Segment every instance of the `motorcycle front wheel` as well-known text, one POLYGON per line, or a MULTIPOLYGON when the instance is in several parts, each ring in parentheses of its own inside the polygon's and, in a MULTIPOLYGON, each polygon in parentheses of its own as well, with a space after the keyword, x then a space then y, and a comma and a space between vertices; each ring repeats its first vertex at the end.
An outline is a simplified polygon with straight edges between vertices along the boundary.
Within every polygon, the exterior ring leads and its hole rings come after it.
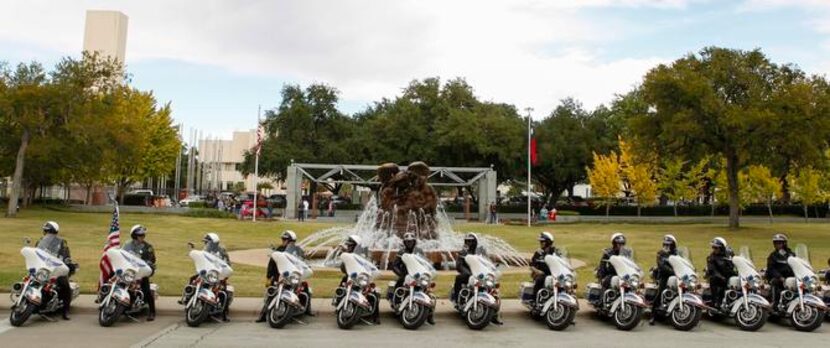
POLYGON ((630 331, 640 323, 642 316, 642 308, 623 302, 614 314, 613 319, 615 325, 619 330, 630 331))
POLYGON ((419 328, 425 322, 429 315, 430 311, 427 307, 419 303, 415 303, 411 308, 406 307, 401 311, 400 318, 402 324, 406 329, 411 330, 415 330, 419 328))
POLYGON ((550 329, 560 331, 566 329, 573 321, 577 312, 573 308, 560 304, 556 309, 550 308, 544 317, 547 325, 550 329))
POLYGON ((672 312, 670 316, 672 326, 676 329, 682 331, 688 331, 696 327, 700 320, 702 315, 702 312, 700 308, 688 304, 681 307, 678 305, 672 312))
POLYGON ((765 325, 768 315, 767 311, 755 304, 751 303, 747 305, 742 304, 737 311, 735 318, 736 325, 742 330, 747 331, 756 331, 765 325))
POLYGON ((808 305, 804 305, 802 310, 801 306, 796 306, 790 318, 793 327, 797 330, 807 332, 813 331, 822 325, 824 318, 823 313, 814 307, 808 305))
POLYGON ((36 306, 24 300, 19 305, 12 309, 10 316, 10 324, 13 326, 18 327, 24 324, 28 319, 34 311, 36 306))
POLYGON ((360 317, 360 311, 353 303, 349 302, 344 305, 336 314, 337 318, 337 324, 339 328, 347 330, 352 328, 356 324, 360 317))
POLYGON ((278 301, 274 307, 269 311, 267 318, 269 325, 273 328, 283 328, 290 320, 292 316, 292 311, 286 303, 282 301, 278 301))
POLYGON ((464 317, 466 325, 471 329, 476 330, 481 330, 488 326, 496 312, 488 306, 481 304, 477 305, 479 306, 471 307, 464 317))
POLYGON ((188 326, 193 327, 197 327, 201 325, 206 319, 209 313, 209 309, 207 304, 200 300, 196 300, 193 305, 186 310, 186 322, 188 326))
POLYGON ((122 314, 125 310, 127 308, 113 299, 108 305, 103 307, 99 309, 99 315, 98 317, 99 325, 103 327, 108 327, 112 326, 115 322, 122 314))

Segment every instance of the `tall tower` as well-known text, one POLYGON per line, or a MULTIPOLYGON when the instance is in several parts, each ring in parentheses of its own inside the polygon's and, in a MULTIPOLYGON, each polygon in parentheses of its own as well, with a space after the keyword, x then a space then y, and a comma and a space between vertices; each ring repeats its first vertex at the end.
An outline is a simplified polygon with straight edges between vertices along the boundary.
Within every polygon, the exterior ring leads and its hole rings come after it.
POLYGON ((126 42, 128 21, 128 17, 124 14, 118 11, 88 10, 86 14, 85 32, 83 50, 91 52, 97 52, 102 55, 111 57, 116 59, 123 64, 125 60, 126 42))

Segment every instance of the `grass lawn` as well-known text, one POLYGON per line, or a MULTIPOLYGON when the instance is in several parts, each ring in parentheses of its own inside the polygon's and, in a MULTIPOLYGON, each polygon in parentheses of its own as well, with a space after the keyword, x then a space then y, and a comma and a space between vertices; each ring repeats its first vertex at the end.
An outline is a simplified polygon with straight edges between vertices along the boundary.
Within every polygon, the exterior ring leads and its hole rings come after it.
MULTIPOLYGON (((692 250, 693 260, 701 274, 709 249, 709 241, 716 236, 724 236, 735 249, 742 245, 750 245, 757 267, 764 267, 765 259, 771 248, 770 237, 776 232, 787 232, 793 245, 803 243, 809 246, 813 264, 816 269, 825 268, 830 252, 830 223, 793 224, 746 224, 739 231, 731 231, 719 224, 567 224, 539 227, 462 224, 454 226, 457 231, 485 233, 501 237, 522 252, 531 252, 539 246, 536 237, 541 230, 548 230, 554 233, 558 246, 567 248, 572 257, 587 262, 587 266, 579 270, 580 295, 586 283, 594 280, 593 271, 602 249, 608 246, 610 234, 617 231, 625 233, 641 267, 647 269, 654 264, 654 255, 660 246, 663 234, 671 233, 692 250)), ((158 270, 154 279, 164 295, 178 295, 187 279, 194 271, 193 264, 188 255, 187 241, 199 241, 205 232, 218 232, 228 250, 264 248, 273 243, 278 243, 279 233, 285 229, 292 229, 302 238, 315 231, 332 226, 331 224, 286 222, 245 222, 229 219, 193 218, 169 215, 121 214, 121 230, 128 231, 133 224, 141 223, 148 227, 148 241, 155 245, 158 261, 158 270)), ((18 281, 25 271, 24 260, 19 253, 23 237, 28 236, 35 239, 41 235, 40 226, 47 220, 57 221, 61 227, 61 235, 68 240, 74 258, 82 267, 73 279, 81 283, 83 292, 93 292, 98 278, 98 262, 111 215, 105 214, 60 212, 36 208, 22 211, 16 219, 0 218, 0 291, 7 292, 12 283, 18 281)), ((239 296, 262 296, 265 268, 234 264, 235 272, 231 279, 239 296)), ((316 296, 329 297, 341 275, 334 271, 317 271, 311 281, 316 296)), ((502 288, 505 296, 516 296, 519 282, 528 280, 528 273, 510 274, 502 278, 502 288)), ((441 297, 447 296, 452 283, 452 275, 445 275, 438 278, 438 292, 441 297)), ((377 281, 384 289, 386 281, 377 281)))

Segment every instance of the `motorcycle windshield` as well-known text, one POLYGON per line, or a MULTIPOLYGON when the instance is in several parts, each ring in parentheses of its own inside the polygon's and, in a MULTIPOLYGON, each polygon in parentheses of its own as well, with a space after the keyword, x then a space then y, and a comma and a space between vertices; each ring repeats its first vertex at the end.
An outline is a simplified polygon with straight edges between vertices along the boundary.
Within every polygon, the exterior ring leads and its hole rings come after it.
POLYGON ((23 247, 21 253, 24 257, 27 269, 31 269, 38 270, 44 268, 50 271, 53 277, 57 277, 67 275, 69 272, 69 268, 61 260, 44 250, 33 247, 23 247))
POLYGON ((806 260, 799 257, 789 257, 787 261, 788 264, 797 278, 802 279, 808 278, 815 277, 815 273, 812 268, 811 264, 806 260))
POLYGON ((751 260, 743 256, 735 256, 731 259, 740 276, 745 279, 750 277, 755 278, 760 278, 760 276, 751 260))
POLYGON ((123 272, 129 270, 136 272, 136 277, 139 279, 149 276, 152 272, 152 268, 134 252, 133 252, 118 248, 110 248, 106 253, 115 271, 121 270, 123 272))
POLYGON ((691 253, 688 247, 685 246, 681 246, 677 248, 677 255, 683 258, 689 262, 691 264, 693 264, 692 257, 691 253))
POLYGON ((498 279, 500 275, 495 265, 488 259, 480 255, 465 255, 465 261, 469 266, 473 276, 478 277, 481 275, 485 276, 491 274, 498 279))
POLYGON ((753 260, 752 257, 751 248, 750 250, 749 246, 744 245, 739 248, 739 251, 737 255, 747 259, 749 260, 753 260))
POLYGON ((307 264, 295 256, 289 253, 281 252, 272 252, 271 257, 276 263, 278 268, 283 274, 288 273, 288 274, 295 273, 300 274, 301 278, 305 279, 311 276, 313 272, 307 264))
POLYGON ((799 244, 796 245, 794 252, 795 252, 796 256, 808 262, 808 263, 811 262, 810 256, 808 248, 805 244, 799 244))
POLYGON ((354 253, 341 253, 340 257, 349 276, 353 275, 366 274, 373 279, 377 277, 380 273, 377 267, 370 261, 354 253))
POLYGON ((696 276, 695 268, 689 260, 678 255, 670 255, 668 261, 671 266, 674 272, 677 277, 683 279, 681 278, 687 277, 696 276))
POLYGON ((614 268, 618 276, 624 277, 626 275, 636 275, 642 277, 642 271, 640 267, 630 257, 614 255, 609 258, 609 262, 614 268))
POLYGON ((552 276, 568 275, 573 274, 573 270, 567 258, 559 256, 555 254, 546 255, 544 260, 550 271, 552 276))
POLYGON ((430 276, 434 278, 436 271, 434 268, 426 259, 419 255, 415 254, 405 254, 401 256, 403 261, 406 266, 408 274, 412 275, 421 274, 425 274, 430 276))

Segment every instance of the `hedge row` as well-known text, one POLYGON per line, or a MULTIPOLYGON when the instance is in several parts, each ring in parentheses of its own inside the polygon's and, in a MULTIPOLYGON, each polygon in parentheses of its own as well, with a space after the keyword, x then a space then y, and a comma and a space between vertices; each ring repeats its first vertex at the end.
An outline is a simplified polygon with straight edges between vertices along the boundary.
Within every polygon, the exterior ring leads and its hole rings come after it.
MULTIPOLYGON (((677 209, 678 216, 708 216, 712 215, 712 205, 696 205, 694 206, 678 206, 677 209)), ((773 205, 772 210, 774 215, 803 216, 804 214, 803 206, 799 205, 773 205)), ((641 210, 641 216, 674 216, 674 206, 657 206, 643 207, 641 210)), ((605 206, 584 207, 572 206, 564 206, 556 208, 562 210, 570 210, 578 212, 581 215, 606 215, 605 206)), ((637 216, 637 206, 611 206, 609 215, 620 216, 637 216)), ((741 214, 745 216, 768 216, 768 208, 764 205, 751 205, 746 207, 742 210, 741 214)), ((819 217, 823 218, 827 216, 828 208, 826 205, 808 206, 808 213, 810 217, 819 217)), ((715 206, 714 213, 717 216, 725 216, 729 215, 729 206, 715 206)))

